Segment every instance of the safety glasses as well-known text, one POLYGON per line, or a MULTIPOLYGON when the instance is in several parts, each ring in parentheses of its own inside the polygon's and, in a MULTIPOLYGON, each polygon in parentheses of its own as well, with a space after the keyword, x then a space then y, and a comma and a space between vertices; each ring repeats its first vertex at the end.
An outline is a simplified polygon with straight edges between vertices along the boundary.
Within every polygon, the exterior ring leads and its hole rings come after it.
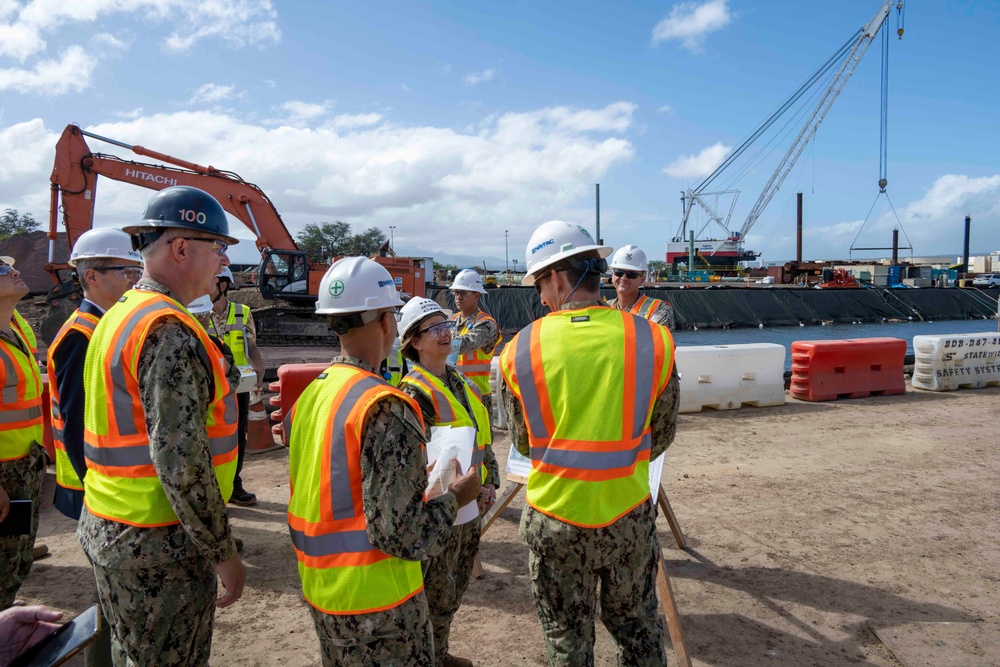
POLYGON ((195 241, 214 244, 213 245, 219 256, 224 256, 226 253, 229 246, 228 244, 220 240, 197 237, 174 237, 171 242, 175 240, 180 239, 191 241, 195 241))
POLYGON ((0 264, 0 277, 9 275, 13 271, 13 267, 9 265, 5 264, 0 264))
POLYGON ((633 280, 638 278, 640 274, 639 272, 622 270, 620 269, 615 269, 613 272, 614 276, 621 278, 626 277, 633 280))
POLYGON ((93 269, 101 273, 114 271, 119 273, 123 278, 131 280, 138 280, 142 273, 143 268, 139 266, 123 265, 106 266, 93 269))
POLYGON ((417 331, 417 335, 426 333, 433 337, 441 337, 446 333, 451 333, 455 328, 456 323, 452 320, 446 320, 417 331))

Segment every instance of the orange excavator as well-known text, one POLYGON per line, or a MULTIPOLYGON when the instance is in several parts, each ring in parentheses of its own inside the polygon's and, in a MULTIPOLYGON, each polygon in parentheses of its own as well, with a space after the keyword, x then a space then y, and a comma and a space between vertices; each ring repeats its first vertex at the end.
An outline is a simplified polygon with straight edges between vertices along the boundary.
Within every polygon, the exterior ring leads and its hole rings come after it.
POLYGON ((42 326, 42 338, 51 338, 79 300, 78 286, 68 277, 70 266, 53 262, 60 211, 70 251, 82 233, 92 228, 98 180, 100 176, 154 190, 176 185, 189 185, 208 192, 218 200, 225 210, 254 232, 262 258, 254 279, 261 293, 272 305, 254 311, 262 344, 317 344, 333 335, 324 321, 314 316, 313 308, 320 280, 329 266, 311 263, 307 253, 299 249, 270 199, 258 186, 248 182, 235 173, 197 164, 139 146, 128 144, 87 132, 74 125, 68 125, 57 143, 54 167, 50 178, 49 261, 45 267, 56 283, 48 297, 50 312, 42 326), (85 141, 86 136, 174 166, 150 164, 126 160, 114 155, 93 153, 85 141))

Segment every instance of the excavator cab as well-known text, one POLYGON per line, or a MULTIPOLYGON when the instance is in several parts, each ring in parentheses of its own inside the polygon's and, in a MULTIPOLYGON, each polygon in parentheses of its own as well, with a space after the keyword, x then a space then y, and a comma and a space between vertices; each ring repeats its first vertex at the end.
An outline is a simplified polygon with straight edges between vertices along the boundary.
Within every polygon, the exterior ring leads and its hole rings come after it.
POLYGON ((310 263, 306 252, 289 250, 272 250, 264 251, 258 274, 258 286, 263 297, 270 300, 277 299, 292 301, 316 301, 315 290, 310 295, 310 263))

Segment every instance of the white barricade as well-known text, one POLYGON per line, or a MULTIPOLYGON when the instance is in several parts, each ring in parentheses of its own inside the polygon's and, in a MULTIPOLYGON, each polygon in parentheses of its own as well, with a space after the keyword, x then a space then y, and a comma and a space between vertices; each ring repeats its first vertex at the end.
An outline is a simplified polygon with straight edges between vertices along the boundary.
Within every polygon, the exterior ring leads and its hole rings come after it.
POLYGON ((784 372, 786 350, 783 345, 767 343, 750 344, 678 347, 675 355, 677 370, 681 374, 680 389, 680 413, 700 412, 705 406, 720 410, 736 409, 745 404, 761 407, 783 405, 785 401, 784 372))
POLYGON ((997 360, 1000 355, 1000 335, 996 332, 947 335, 918 335, 913 338, 915 360, 912 387, 932 391, 950 391, 961 387, 978 388, 989 386, 1000 386, 1000 365, 997 360))

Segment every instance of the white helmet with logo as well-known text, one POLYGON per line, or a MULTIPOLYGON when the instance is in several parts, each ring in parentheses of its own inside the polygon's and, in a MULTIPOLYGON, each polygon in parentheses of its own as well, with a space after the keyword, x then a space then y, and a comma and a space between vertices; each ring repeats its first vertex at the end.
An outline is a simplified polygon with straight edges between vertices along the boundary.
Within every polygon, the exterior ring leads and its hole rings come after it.
POLYGON ((131 236, 120 230, 111 228, 100 228, 87 230, 79 237, 74 245, 68 263, 73 268, 79 260, 103 258, 135 261, 142 265, 142 257, 140 253, 132 248, 131 236))
POLYGON ((204 314, 210 312, 213 308, 213 304, 210 295, 206 294, 201 296, 187 306, 188 311, 193 315, 204 314))
POLYGON ((525 252, 527 274, 522 280, 523 285, 533 286, 536 277, 546 268, 566 258, 589 251, 596 251, 602 259, 613 253, 613 248, 595 243, 591 235, 582 226, 562 221, 549 221, 538 227, 532 235, 525 252))
POLYGON ((383 266, 365 257, 345 257, 333 264, 321 280, 316 307, 316 313, 324 315, 347 315, 403 305, 395 286, 393 278, 383 266))
POLYGON ((400 311, 399 334, 400 340, 405 340, 409 332, 422 320, 428 316, 435 313, 439 313, 447 319, 449 313, 442 308, 436 301, 426 298, 417 297, 411 299, 404 305, 400 311))
POLYGON ((486 293, 481 276, 474 269, 464 269, 456 275, 450 290, 455 291, 462 291, 477 292, 482 294, 486 293))
POLYGON ((228 280, 231 285, 234 285, 235 283, 234 277, 229 267, 223 267, 223 270, 215 276, 218 279, 223 279, 228 280))
POLYGON ((618 269, 642 272, 646 272, 648 264, 646 255, 638 246, 629 244, 619 249, 613 255, 609 265, 613 269, 618 269))

